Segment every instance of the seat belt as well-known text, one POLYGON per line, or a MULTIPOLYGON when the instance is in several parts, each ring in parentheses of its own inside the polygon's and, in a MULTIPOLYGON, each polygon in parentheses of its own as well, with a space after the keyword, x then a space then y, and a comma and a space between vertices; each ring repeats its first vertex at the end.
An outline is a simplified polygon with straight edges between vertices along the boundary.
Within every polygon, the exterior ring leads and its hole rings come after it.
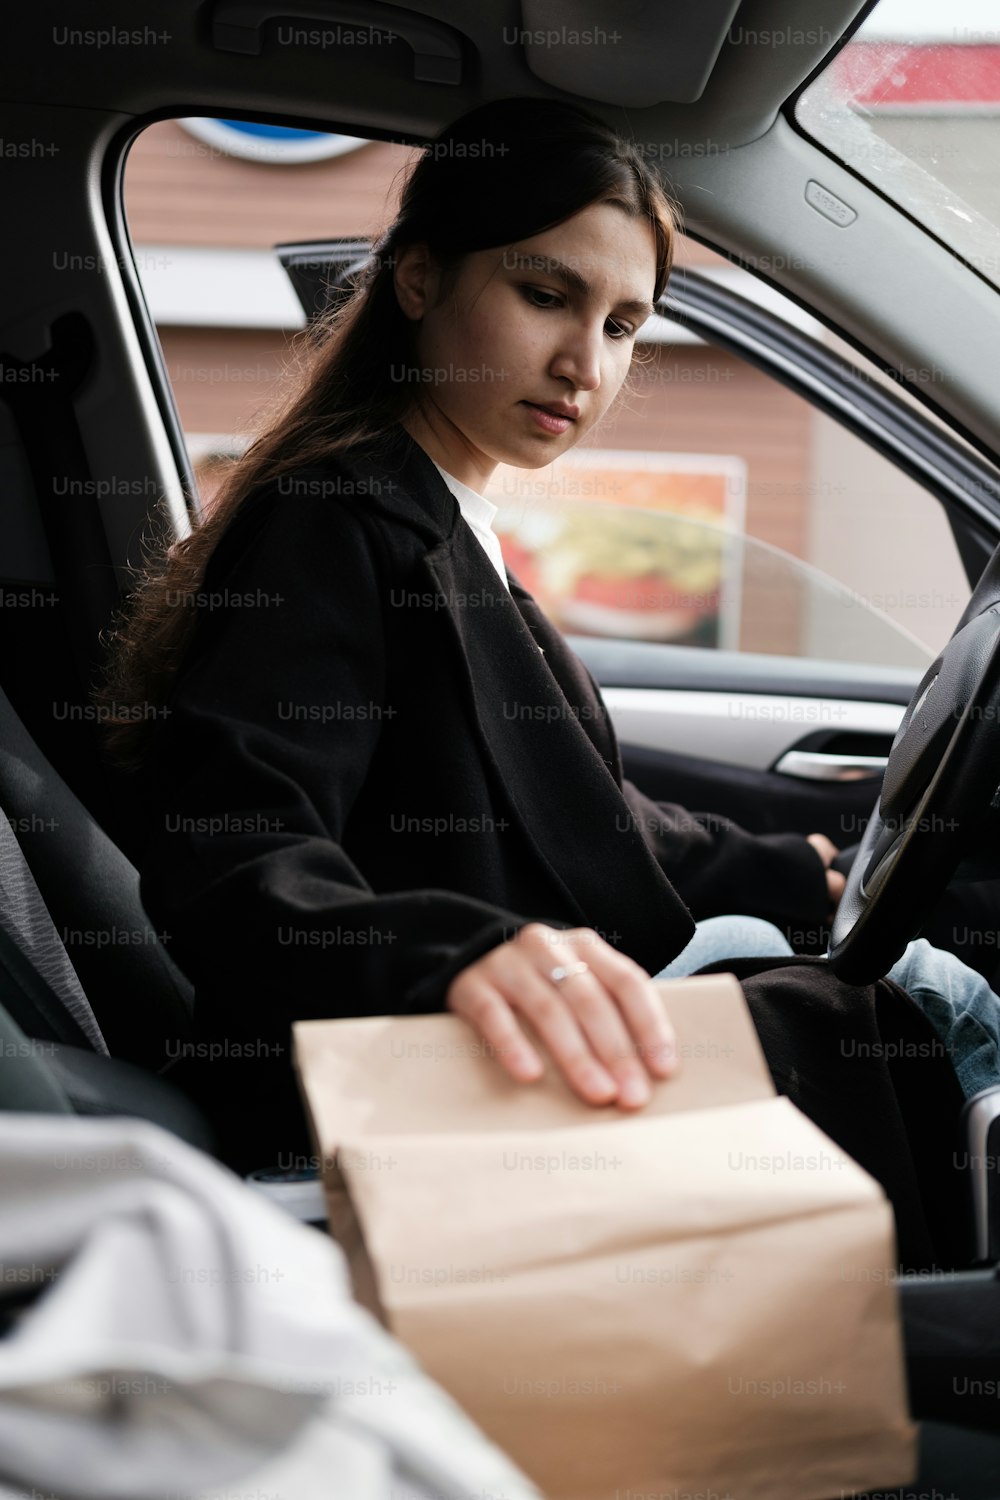
POLYGON ((108 1055, 108 1049, 96 1017, 54 925, 6 813, 0 807, 0 998, 29 1037, 44 1037, 108 1055))

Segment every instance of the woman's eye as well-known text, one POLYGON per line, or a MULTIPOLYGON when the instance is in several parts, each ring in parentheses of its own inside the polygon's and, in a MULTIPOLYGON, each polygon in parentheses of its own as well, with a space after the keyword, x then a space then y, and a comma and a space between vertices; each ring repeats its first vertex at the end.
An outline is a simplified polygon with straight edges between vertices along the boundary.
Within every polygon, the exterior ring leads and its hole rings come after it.
MULTIPOLYGON (((526 284, 520 287, 521 293, 532 306, 548 309, 561 307, 565 303, 562 294, 545 288, 526 284)), ((627 338, 634 335, 635 329, 629 325, 621 323, 613 319, 608 319, 605 326, 609 336, 616 340, 627 338)))
POLYGON ((548 308, 559 305, 562 299, 558 293, 535 286, 526 285, 521 288, 522 293, 533 306, 548 308))

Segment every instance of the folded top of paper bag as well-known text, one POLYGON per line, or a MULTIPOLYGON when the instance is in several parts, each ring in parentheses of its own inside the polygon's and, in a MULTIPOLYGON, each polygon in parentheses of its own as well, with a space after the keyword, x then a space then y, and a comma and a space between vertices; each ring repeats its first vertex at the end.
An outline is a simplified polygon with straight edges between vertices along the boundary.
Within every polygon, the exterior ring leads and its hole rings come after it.
MULTIPOLYGON (((622 1121, 629 1116, 612 1105, 598 1111, 574 1094, 550 1060, 543 1077, 529 1086, 512 1079, 490 1048, 465 1021, 451 1014, 298 1022, 294 1027, 296 1061, 318 1139, 328 1151, 348 1136, 432 1130, 515 1130, 592 1124, 596 1117, 622 1121)), ((722 974, 655 982, 676 1033, 680 1066, 672 1080, 652 1081, 652 1096, 644 1116, 697 1110, 773 1097, 776 1091, 736 977, 722 974)))

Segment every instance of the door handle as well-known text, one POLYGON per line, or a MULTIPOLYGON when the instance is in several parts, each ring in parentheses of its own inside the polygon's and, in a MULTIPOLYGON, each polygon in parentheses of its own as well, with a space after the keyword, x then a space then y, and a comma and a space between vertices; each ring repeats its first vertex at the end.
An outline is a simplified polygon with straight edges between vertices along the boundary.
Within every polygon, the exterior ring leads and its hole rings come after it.
POLYGON ((824 753, 817 751, 792 750, 785 753, 773 769, 780 774, 811 780, 843 782, 875 779, 884 772, 888 757, 824 753))

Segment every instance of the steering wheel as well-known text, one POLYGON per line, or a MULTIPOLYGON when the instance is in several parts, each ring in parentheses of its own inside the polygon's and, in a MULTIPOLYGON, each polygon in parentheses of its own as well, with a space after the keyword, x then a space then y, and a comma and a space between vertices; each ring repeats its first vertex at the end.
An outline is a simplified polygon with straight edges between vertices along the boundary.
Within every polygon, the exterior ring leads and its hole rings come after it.
POLYGON ((996 851, 1000 829, 1000 547, 996 548, 946 648, 923 675, 892 744, 880 793, 851 869, 834 919, 828 960, 833 971, 848 984, 867 984, 885 975, 919 931, 962 860, 996 851))

